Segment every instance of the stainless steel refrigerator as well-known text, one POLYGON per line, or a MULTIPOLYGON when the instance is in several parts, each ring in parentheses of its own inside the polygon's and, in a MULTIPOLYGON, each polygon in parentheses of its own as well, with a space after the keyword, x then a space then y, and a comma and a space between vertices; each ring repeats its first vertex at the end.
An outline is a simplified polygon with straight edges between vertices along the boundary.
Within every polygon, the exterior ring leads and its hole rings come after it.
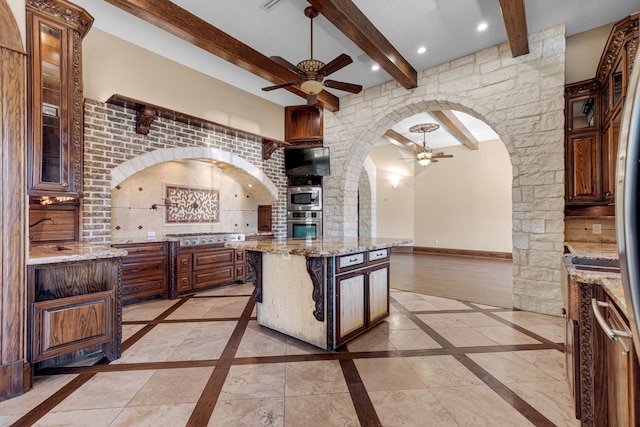
POLYGON ((640 143, 640 52, 635 60, 633 70, 629 80, 621 125, 616 175, 616 231, 623 287, 636 353, 640 355, 640 282, 640 143))

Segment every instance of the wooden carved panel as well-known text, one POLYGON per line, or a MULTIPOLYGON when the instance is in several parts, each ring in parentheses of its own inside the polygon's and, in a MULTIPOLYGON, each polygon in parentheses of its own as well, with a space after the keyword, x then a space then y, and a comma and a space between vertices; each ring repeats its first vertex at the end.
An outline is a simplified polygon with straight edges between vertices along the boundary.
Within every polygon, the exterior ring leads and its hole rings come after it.
POLYGON ((247 261, 252 268, 253 272, 254 295, 256 302, 261 303, 262 301, 262 253, 254 251, 247 251, 247 261))
POLYGON ((606 49, 601 58, 597 71, 596 78, 599 82, 603 83, 607 77, 612 71, 616 64, 616 61, 620 54, 622 49, 627 41, 634 36, 637 37, 639 19, 637 14, 635 17, 630 17, 617 23, 614 27, 607 42, 606 49))
POLYGON ((307 269, 313 284, 312 298, 315 303, 314 317, 319 321, 324 321, 325 318, 324 313, 324 262, 323 258, 315 257, 307 257, 306 262, 307 269))

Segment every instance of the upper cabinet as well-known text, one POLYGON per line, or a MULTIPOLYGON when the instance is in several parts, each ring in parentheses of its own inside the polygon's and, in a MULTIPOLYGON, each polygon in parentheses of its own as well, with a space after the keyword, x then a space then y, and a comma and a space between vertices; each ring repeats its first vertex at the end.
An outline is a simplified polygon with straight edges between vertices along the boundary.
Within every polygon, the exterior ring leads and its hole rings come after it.
POLYGON ((94 20, 84 9, 63 0, 26 0, 28 63, 28 191, 31 196, 45 196, 59 194, 71 196, 81 196, 82 190, 83 100, 81 58, 81 42, 94 20))
POLYGON ((600 60, 595 78, 565 86, 565 186, 566 216, 574 216, 613 215, 615 196, 615 174, 621 114, 626 94, 628 75, 629 77, 638 47, 638 31, 639 13, 635 13, 614 25, 600 60))
POLYGON ((323 111, 320 107, 303 105, 305 106, 289 106, 285 107, 285 141, 293 145, 301 146, 302 145, 316 145, 313 143, 322 142, 323 138, 323 111))

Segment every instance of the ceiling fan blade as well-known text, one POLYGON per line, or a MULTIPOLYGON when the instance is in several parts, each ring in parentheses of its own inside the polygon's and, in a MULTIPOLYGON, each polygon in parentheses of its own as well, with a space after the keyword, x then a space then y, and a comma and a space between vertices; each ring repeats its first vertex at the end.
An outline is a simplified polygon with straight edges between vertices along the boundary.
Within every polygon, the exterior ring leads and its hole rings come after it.
POLYGON ((307 105, 309 106, 316 105, 318 101, 318 99, 317 94, 308 94, 307 97, 307 105))
POLYGON ((281 57, 277 56, 271 56, 270 59, 279 64, 283 66, 293 72, 300 75, 305 75, 304 71, 299 69, 293 64, 281 57))
POLYGON ((353 62, 350 56, 345 54, 341 54, 333 60, 327 64, 317 70, 318 75, 327 76, 343 68, 353 62))
POLYGON ((432 158, 453 158, 453 155, 449 154, 450 155, 446 155, 441 153, 435 153, 437 154, 433 154, 432 158))
POLYGON ((263 91, 269 91, 273 90, 290 86, 297 84, 298 84, 298 81, 290 81, 292 82, 288 82, 281 84, 271 86, 262 88, 263 91))
POLYGON ((337 81, 333 80, 327 80, 323 82, 325 87, 326 87, 340 90, 357 94, 362 91, 362 86, 360 85, 342 82, 337 81))

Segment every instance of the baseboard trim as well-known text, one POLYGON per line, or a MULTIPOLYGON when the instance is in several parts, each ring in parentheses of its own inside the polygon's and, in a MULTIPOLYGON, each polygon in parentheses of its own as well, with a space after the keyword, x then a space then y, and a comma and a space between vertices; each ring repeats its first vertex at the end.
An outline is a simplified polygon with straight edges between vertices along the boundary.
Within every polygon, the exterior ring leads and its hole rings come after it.
POLYGON ((440 248, 410 246, 397 246, 392 248, 392 252, 408 252, 439 255, 460 256, 486 258, 512 260, 512 253, 508 252, 485 251, 479 250, 454 249, 440 248))

